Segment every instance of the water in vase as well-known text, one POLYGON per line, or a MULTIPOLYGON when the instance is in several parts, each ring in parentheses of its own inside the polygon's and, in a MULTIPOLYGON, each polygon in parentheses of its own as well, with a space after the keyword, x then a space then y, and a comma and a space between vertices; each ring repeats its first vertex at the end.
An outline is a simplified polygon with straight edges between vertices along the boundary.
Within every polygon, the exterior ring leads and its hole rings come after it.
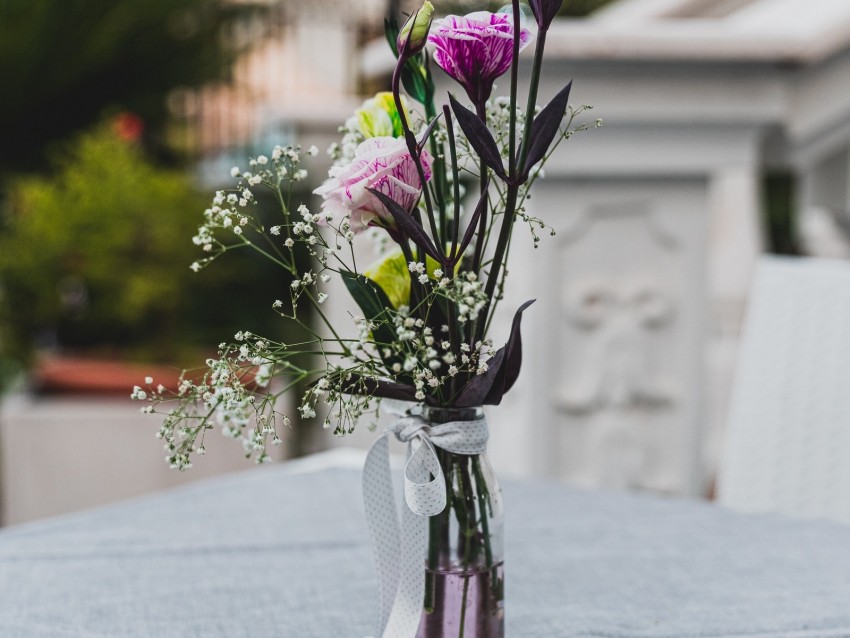
POLYGON ((504 634, 504 576, 503 563, 499 562, 488 569, 483 567, 473 570, 426 570, 426 586, 433 588, 433 610, 424 610, 416 638, 502 638, 504 634))

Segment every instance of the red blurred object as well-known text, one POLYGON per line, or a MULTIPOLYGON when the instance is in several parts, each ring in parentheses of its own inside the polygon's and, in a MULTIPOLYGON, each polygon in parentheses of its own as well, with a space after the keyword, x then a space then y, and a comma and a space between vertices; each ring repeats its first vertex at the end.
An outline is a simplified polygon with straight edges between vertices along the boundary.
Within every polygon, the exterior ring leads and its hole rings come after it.
POLYGON ((113 128, 116 134, 122 139, 129 142, 136 142, 140 140, 144 131, 144 123, 142 119, 134 113, 128 112, 122 112, 113 119, 113 128))
MULTIPOLYGON (((147 376, 152 377, 154 387, 161 385, 173 392, 177 391, 182 370, 172 366, 141 363, 127 363, 119 360, 64 356, 47 356, 40 359, 34 367, 32 374, 33 390, 40 394, 69 394, 80 395, 125 396, 129 399, 133 386, 139 386, 148 391, 144 381, 147 376)), ((240 375, 242 384, 249 390, 257 390, 254 378, 256 367, 250 365, 240 375)), ((197 383, 201 382, 205 368, 186 371, 185 377, 197 383)))
POLYGON ((71 357, 45 357, 36 364, 32 377, 35 391, 42 394, 92 394, 130 397, 133 386, 143 386, 146 375, 152 377, 156 386, 160 384, 175 391, 179 383, 180 370, 169 366, 145 364, 130 364, 115 360, 106 360, 71 357))

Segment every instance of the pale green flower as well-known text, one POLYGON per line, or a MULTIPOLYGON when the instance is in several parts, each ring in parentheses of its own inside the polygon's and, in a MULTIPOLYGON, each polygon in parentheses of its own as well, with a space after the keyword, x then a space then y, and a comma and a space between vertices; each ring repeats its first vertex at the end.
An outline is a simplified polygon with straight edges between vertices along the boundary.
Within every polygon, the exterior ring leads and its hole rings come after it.
MULTIPOLYGON (((379 285, 395 308, 410 305, 410 268, 400 248, 388 252, 376 262, 371 265, 363 274, 379 285)), ((425 267, 420 266, 421 281, 434 280, 440 279, 444 274, 439 268, 438 262, 427 255, 425 267)), ((455 274, 460 270, 460 262, 455 267, 455 274)))
POLYGON ((376 282, 386 294, 393 306, 398 308, 409 303, 410 293, 410 280, 406 260, 400 248, 390 252, 364 272, 365 276, 376 282))
MULTIPOLYGON (((380 137, 401 137, 403 133, 402 122, 394 101, 393 94, 389 92, 378 92, 375 97, 365 101, 360 109, 354 112, 358 127, 365 138, 380 137)), ((410 113, 405 100, 402 96, 402 104, 405 111, 410 113)))

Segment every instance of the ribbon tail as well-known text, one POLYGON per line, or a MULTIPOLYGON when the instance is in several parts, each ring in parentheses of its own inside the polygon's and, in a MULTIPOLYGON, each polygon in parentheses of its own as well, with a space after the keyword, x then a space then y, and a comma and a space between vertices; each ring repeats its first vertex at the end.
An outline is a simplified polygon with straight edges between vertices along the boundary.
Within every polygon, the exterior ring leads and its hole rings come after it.
POLYGON ((401 570, 394 605, 382 638, 415 638, 421 619, 425 589, 425 575, 424 571, 428 537, 427 517, 415 514, 406 505, 402 511, 401 570))
POLYGON ((383 636, 390 616, 399 581, 399 571, 401 546, 399 526, 389 460, 389 445, 388 436, 384 435, 377 439, 370 449, 366 459, 363 475, 363 489, 365 513, 373 544, 378 572, 379 596, 379 616, 376 636, 383 636))

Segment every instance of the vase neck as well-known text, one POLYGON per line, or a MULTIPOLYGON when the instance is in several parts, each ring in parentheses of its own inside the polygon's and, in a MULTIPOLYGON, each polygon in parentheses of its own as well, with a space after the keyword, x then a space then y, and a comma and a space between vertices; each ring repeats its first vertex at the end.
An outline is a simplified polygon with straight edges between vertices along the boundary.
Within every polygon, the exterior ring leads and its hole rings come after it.
POLYGON ((422 418, 430 423, 439 424, 457 421, 476 421, 484 418, 484 412, 483 407, 466 407, 462 408, 454 407, 441 407, 423 406, 422 418))

